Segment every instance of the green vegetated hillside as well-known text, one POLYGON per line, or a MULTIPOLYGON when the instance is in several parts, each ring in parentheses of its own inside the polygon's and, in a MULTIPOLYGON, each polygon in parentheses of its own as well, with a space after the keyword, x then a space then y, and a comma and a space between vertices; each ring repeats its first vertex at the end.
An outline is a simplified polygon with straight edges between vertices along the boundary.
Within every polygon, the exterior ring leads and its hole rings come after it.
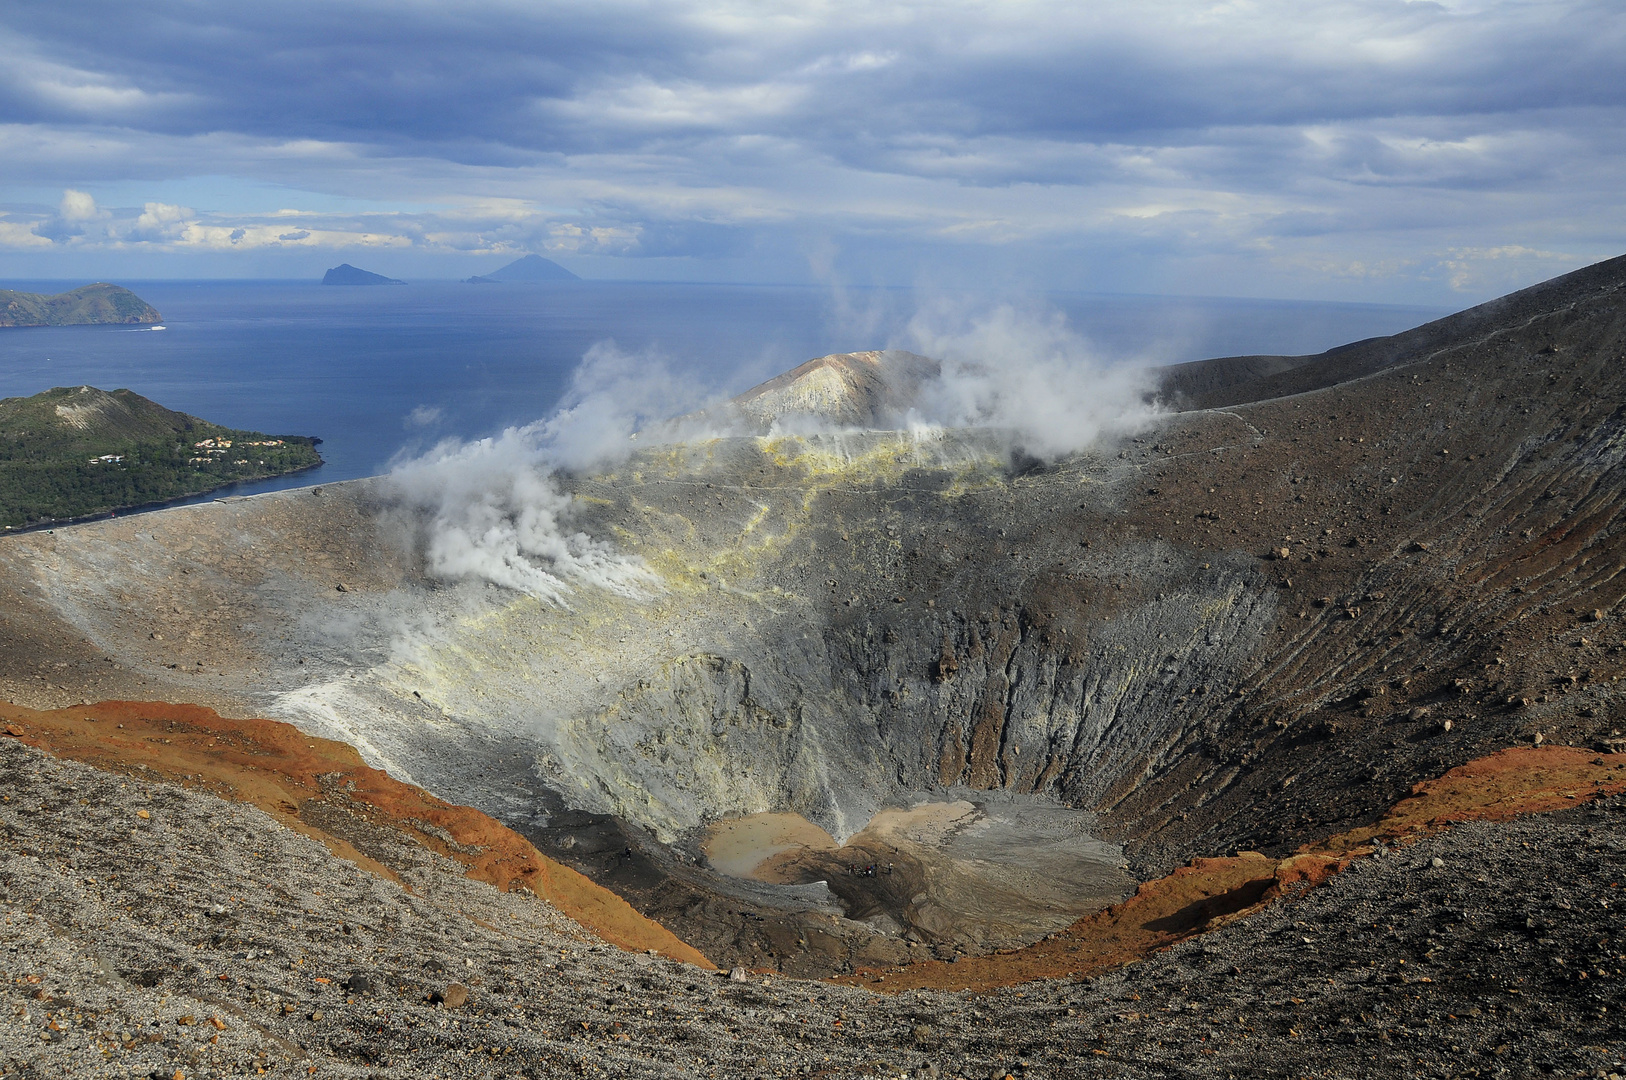
POLYGON ((25 327, 106 324, 154 324, 163 321, 160 313, 128 289, 105 283, 96 283, 56 295, 44 295, 0 289, 0 327, 25 327))
POLYGON ((161 406, 125 388, 109 392, 84 386, 52 389, 28 398, 0 398, 0 526, 12 528, 91 515, 203 493, 228 484, 285 474, 322 464, 313 437, 275 436, 223 427, 161 406))

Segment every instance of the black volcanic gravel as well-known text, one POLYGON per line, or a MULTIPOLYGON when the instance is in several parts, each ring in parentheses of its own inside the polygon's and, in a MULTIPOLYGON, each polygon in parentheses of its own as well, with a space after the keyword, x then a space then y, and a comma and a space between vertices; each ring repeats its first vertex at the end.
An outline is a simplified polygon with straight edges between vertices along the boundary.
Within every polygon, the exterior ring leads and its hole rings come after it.
POLYGON ((55 759, 8 740, 0 748, 1 919, 0 1077, 286 1076, 387 1077, 717 1076, 1218 1077, 1606 1076, 1626 1072, 1621 985, 1626 976, 1626 803, 1613 800, 1509 825, 1473 825, 1358 864, 1325 887, 1111 975, 1079 983, 1045 982, 990 995, 910 994, 894 997, 786 978, 738 980, 602 945, 528 894, 504 894, 464 878, 453 864, 420 852, 404 887, 371 876, 252 808, 55 759), (457 980, 471 997, 457 1009, 432 1002, 457 980))

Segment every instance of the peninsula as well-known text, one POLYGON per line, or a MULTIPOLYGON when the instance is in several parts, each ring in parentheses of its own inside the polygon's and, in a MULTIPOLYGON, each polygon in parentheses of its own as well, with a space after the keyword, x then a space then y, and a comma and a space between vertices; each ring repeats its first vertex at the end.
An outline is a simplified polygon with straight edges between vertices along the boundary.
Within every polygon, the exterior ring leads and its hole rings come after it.
POLYGON ((0 327, 33 327, 100 324, 156 324, 162 321, 160 313, 128 289, 107 283, 95 283, 59 294, 47 295, 0 289, 0 327))
POLYGON ((312 468, 322 463, 313 437, 275 436, 224 427, 163 407, 125 388, 109 392, 82 386, 52 389, 31 397, 0 399, 0 528, 11 529, 55 521, 64 521, 188 497, 243 481, 256 480, 312 468))

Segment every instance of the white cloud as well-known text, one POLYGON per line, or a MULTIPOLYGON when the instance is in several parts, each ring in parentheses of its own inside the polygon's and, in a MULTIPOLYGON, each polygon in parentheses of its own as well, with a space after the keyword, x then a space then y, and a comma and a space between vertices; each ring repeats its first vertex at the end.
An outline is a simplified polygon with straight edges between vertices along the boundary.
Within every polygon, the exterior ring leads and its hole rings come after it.
POLYGON ((1453 289, 1461 291, 1488 286, 1492 289, 1512 278, 1516 280, 1534 266, 1537 276, 1544 276, 1576 261, 1573 254, 1533 249, 1517 244, 1488 248, 1457 248, 1449 251, 1439 262, 1449 274, 1448 280, 1453 289))
POLYGON ((539 101, 539 108, 580 123, 655 128, 685 127, 726 128, 766 118, 784 116, 806 101, 810 91, 804 86, 777 81, 735 86, 709 86, 689 80, 665 83, 642 78, 629 82, 617 82, 564 102, 539 101))
POLYGON ((0 247, 22 249, 50 247, 52 242, 49 238, 39 235, 32 224, 25 224, 0 218, 0 247))
POLYGON ((72 223, 81 223, 105 219, 110 216, 107 212, 99 209, 93 197, 88 193, 67 188, 63 194, 57 210, 62 221, 72 223))
POLYGON ((132 238, 142 241, 172 241, 184 235, 187 228, 195 219, 196 215, 190 208, 158 202, 147 202, 128 235, 132 238))
POLYGON ((186 95, 170 92, 150 93, 127 78, 50 59, 41 54, 42 44, 19 35, 6 33, 4 24, 0 24, 0 45, 8 60, 0 69, 0 91, 52 112, 98 121, 114 116, 126 117, 178 105, 186 101, 186 95))

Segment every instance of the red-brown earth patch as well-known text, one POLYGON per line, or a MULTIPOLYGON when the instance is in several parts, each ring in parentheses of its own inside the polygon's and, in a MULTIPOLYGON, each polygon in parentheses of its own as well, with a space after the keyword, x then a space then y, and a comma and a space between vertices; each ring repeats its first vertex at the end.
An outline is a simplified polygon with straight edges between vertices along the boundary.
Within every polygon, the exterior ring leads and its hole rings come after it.
MULTIPOLYGON (((611 944, 713 967, 701 954, 605 888, 549 859, 516 833, 475 809, 456 806, 371 768, 346 744, 309 736, 284 722, 222 718, 209 708, 164 703, 114 701, 42 712, 0 702, 0 731, 61 757, 150 779, 162 779, 258 806, 285 825, 323 842, 334 853, 393 880, 394 870, 361 850, 333 826, 335 809, 448 858, 467 866, 468 876, 503 890, 526 887, 611 944)), ((1280 860, 1249 852, 1223 858, 1203 858, 1140 887, 1134 896, 1028 947, 948 962, 935 961, 863 970, 834 980, 890 993, 913 989, 988 991, 1039 979, 1092 977, 1316 887, 1378 844, 1405 843, 1465 821, 1507 821, 1626 791, 1626 754, 1604 754, 1568 747, 1515 747, 1473 761, 1417 786, 1373 825, 1345 831, 1280 860)))
POLYGON ((465 865, 468 876, 504 891, 525 887, 606 941, 634 952, 648 950, 707 968, 714 966, 699 952, 609 890, 546 857, 521 836, 477 810, 448 803, 365 764, 352 746, 307 735, 287 723, 258 719, 227 719, 204 707, 155 702, 111 701, 40 712, 0 701, 0 731, 54 755, 148 779, 161 779, 257 806, 288 827, 321 841, 334 853, 384 877, 399 880, 389 865, 357 848, 358 837, 379 829, 465 865))

